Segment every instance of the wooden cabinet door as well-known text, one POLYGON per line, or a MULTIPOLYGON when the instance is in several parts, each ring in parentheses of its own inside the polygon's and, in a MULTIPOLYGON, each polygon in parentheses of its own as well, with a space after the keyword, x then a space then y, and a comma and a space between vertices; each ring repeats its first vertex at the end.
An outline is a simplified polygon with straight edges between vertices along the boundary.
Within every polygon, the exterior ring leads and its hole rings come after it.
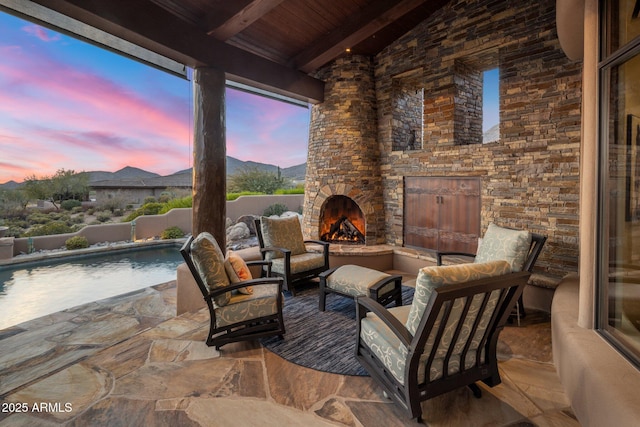
POLYGON ((433 180, 426 180, 422 177, 405 177, 404 206, 404 241, 406 246, 425 248, 436 248, 438 243, 439 211, 437 182, 433 180))
POLYGON ((404 220, 405 224, 404 237, 405 245, 414 247, 445 251, 458 251, 475 253, 477 246, 477 241, 480 230, 480 215, 481 211, 480 194, 480 178, 405 177, 404 210, 404 220))
POLYGON ((440 212, 438 251, 457 251, 475 253, 477 248, 477 241, 480 230, 480 217, 481 213, 480 194, 480 180, 476 178, 442 178, 446 182, 442 182, 443 193, 440 198, 440 212))

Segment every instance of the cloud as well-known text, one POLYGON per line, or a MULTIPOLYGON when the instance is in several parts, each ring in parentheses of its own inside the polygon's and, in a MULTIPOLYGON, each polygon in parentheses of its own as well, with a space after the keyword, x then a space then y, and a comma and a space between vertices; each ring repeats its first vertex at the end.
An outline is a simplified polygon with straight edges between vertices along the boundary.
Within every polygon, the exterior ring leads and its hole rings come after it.
POLYGON ((32 35, 36 37, 40 40, 44 42, 50 42, 57 41, 61 39, 60 35, 54 32, 37 25, 29 25, 22 28, 25 33, 32 35))
MULTIPOLYGON (((156 173, 167 174, 190 167, 192 160, 192 139, 191 86, 190 82, 84 44, 62 35, 35 25, 20 25, 18 31, 0 30, 0 162, 0 183, 13 179, 20 181, 30 174, 49 175, 59 169, 74 170, 117 170, 125 166, 136 166, 156 173)), ((309 111, 303 108, 229 88, 227 92, 227 154, 240 159, 276 164, 284 168, 306 162, 309 111)), ((0 13, 0 29, 6 19, 17 19, 0 13)))

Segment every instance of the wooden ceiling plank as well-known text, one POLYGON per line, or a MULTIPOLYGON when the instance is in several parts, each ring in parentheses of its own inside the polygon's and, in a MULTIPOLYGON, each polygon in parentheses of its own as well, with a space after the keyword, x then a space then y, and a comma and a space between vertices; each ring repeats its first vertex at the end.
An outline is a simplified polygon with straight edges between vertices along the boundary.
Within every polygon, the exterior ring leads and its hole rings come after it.
POLYGON ((425 0, 405 0, 390 4, 388 0, 376 0, 362 10, 348 17, 343 24, 317 42, 312 43, 310 48, 297 55, 293 61, 293 66, 308 73, 314 70, 340 55, 348 48, 352 47, 369 37, 395 20, 424 4, 425 0))
POLYGON ((254 0, 245 7, 240 10, 232 17, 227 20, 223 24, 208 32, 209 35, 213 36, 219 40, 225 41, 239 33, 266 14, 281 3, 284 0, 254 0))
POLYGON ((227 21, 231 19, 255 0, 235 0, 231 1, 227 0, 219 0, 212 5, 213 6, 207 13, 204 20, 206 23, 206 32, 208 33, 222 25, 227 21))
POLYGON ((191 67, 209 66, 224 70, 228 79, 312 103, 322 102, 324 94, 324 83, 305 74, 226 44, 208 36, 196 27, 176 17, 163 8, 148 0, 138 0, 134 2, 127 0, 32 0, 36 3, 128 41, 191 67))

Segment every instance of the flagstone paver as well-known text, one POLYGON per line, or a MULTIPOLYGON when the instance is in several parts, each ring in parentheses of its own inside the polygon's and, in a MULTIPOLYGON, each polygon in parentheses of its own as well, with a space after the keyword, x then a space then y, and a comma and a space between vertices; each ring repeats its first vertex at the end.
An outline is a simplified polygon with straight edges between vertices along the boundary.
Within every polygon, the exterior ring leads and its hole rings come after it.
MULTIPOLYGON (((27 412, 0 411, 0 426, 192 426, 339 426, 362 427, 411 425, 396 406, 384 397, 380 389, 371 378, 324 373, 290 363, 253 342, 232 343, 217 351, 204 343, 208 330, 207 309, 175 317, 175 281, 129 294, 111 298, 40 318, 0 332, 0 403, 26 405, 27 412)), ((431 426, 508 425, 578 426, 550 361, 550 325, 538 322, 531 326, 507 328, 502 342, 500 367, 503 383, 494 388, 483 387, 483 399, 475 399, 465 387, 424 403, 424 419, 431 426)))

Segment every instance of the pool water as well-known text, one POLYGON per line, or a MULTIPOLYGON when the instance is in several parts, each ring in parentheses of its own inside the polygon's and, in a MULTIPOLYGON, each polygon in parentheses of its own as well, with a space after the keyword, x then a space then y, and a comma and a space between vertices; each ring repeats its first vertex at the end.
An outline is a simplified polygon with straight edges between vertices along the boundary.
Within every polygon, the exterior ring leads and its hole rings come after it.
POLYGON ((68 257, 51 261, 23 264, 13 267, 0 267, 0 330, 42 316, 87 303, 170 281, 176 279, 176 267, 184 261, 176 245, 159 247, 146 248, 87 255, 72 258, 68 257))

